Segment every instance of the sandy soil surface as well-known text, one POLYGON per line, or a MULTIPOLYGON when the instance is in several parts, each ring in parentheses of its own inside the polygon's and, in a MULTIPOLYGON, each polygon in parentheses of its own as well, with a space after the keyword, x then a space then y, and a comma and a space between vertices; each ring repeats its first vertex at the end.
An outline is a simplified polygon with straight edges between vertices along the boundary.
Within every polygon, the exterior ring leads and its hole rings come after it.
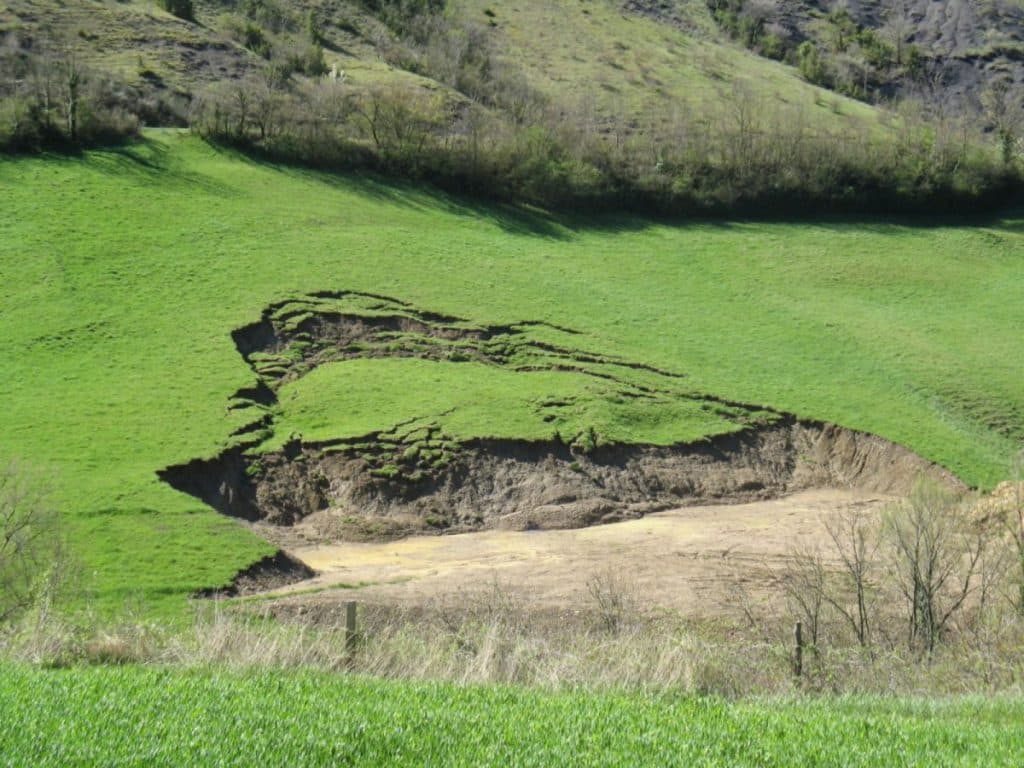
POLYGON ((449 536, 415 537, 384 543, 344 543, 296 548, 289 553, 319 572, 318 577, 277 591, 309 604, 349 600, 404 605, 470 600, 494 590, 544 609, 562 609, 593 600, 589 585, 595 580, 613 580, 647 610, 668 609, 689 617, 735 616, 744 604, 766 607, 781 596, 774 574, 799 542, 828 544, 825 520, 853 504, 878 513, 893 497, 846 490, 814 490, 775 500, 736 505, 696 506, 652 514, 641 519, 582 529, 516 532, 496 530, 449 536))

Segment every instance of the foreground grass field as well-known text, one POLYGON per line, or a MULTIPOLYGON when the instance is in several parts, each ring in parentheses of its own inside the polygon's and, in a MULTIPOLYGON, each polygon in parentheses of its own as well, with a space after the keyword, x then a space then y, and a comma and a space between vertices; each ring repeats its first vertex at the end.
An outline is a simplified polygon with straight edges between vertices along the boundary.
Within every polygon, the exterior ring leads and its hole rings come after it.
POLYGON ((828 702, 764 699, 730 703, 717 699, 609 693, 546 692, 500 687, 458 687, 444 684, 394 683, 308 673, 264 672, 258 675, 220 671, 124 667, 49 671, 0 665, 0 764, 11 765, 459 765, 901 766, 1016 766, 1024 746, 1024 704, 1015 700, 956 699, 946 701, 843 699, 828 702))
MULTIPOLYGON (((232 392, 253 383, 253 375, 233 345, 231 330, 255 321, 270 303, 320 291, 360 291, 392 297, 423 311, 452 314, 476 325, 543 321, 570 330, 578 349, 669 371, 678 391, 759 405, 881 434, 943 464, 971 484, 986 487, 1007 476, 1011 457, 1024 439, 1024 351, 1019 332, 1024 316, 1024 216, 1012 208, 986 222, 825 221, 788 223, 722 222, 666 224, 632 218, 554 219, 538 213, 480 207, 420 189, 271 166, 219 152, 184 134, 158 131, 132 150, 89 153, 80 158, 1 159, 0 168, 0 457, 16 456, 48 478, 83 570, 80 582, 103 611, 141 600, 147 612, 180 615, 190 590, 222 583, 271 548, 231 522, 157 481, 156 470, 222 450, 253 415, 227 408, 232 392)), ((284 398, 282 422, 301 436, 353 430, 338 413, 316 414, 317 402, 361 403, 376 428, 408 416, 440 418, 459 437, 505 434, 518 423, 525 438, 539 428, 531 412, 544 397, 571 395, 577 407, 566 421, 620 439, 688 440, 731 424, 683 407, 645 426, 643 404, 609 408, 602 390, 532 374, 527 387, 467 366, 464 387, 477 387, 477 397, 444 395, 461 370, 446 364, 374 360, 335 364, 288 386, 317 395, 290 414, 284 398), (362 366, 354 389, 346 389, 345 366, 362 366)), ((637 383, 652 375, 636 369, 637 383)))

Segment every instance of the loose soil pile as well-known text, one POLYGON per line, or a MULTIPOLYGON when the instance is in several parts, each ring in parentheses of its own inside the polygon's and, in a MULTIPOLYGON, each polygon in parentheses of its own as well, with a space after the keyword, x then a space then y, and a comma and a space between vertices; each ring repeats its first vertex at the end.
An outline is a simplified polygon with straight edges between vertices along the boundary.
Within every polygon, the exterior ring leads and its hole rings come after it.
POLYGON ((833 548, 824 523, 852 506, 865 515, 877 515, 894 497, 847 490, 813 490, 778 499, 747 503, 679 508, 612 525, 569 530, 521 531, 495 530, 449 536, 410 537, 400 541, 365 543, 326 543, 296 547, 293 554, 319 573, 313 580, 275 592, 274 609, 279 615, 300 615, 304 621, 338 622, 346 601, 459 616, 474 606, 512 604, 539 620, 573 624, 601 610, 600 598, 614 599, 625 614, 655 616, 665 612, 691 619, 720 619, 744 622, 744 612, 775 616, 785 595, 779 580, 796 546, 816 547, 830 559, 833 548))

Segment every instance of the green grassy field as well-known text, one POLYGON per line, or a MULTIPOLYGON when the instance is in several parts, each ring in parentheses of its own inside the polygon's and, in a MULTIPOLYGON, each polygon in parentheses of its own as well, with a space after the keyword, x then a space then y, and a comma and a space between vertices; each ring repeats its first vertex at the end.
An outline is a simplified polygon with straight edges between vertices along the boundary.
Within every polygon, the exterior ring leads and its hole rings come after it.
MULTIPOLYGON (((318 291, 365 291, 481 325, 543 321, 578 333, 559 335, 581 350, 670 372, 673 391, 690 398, 708 394, 878 433, 947 466, 970 484, 987 487, 1004 477, 1024 437, 1024 352, 1019 331, 1024 317, 1024 217, 1013 208, 987 221, 656 222, 626 217, 575 219, 473 204, 417 188, 267 165, 213 149, 184 134, 155 131, 137 148, 67 157, 0 159, 0 456, 17 456, 49 477, 83 568, 81 582, 104 611, 138 600, 153 614, 180 614, 189 591, 221 583, 271 548, 246 531, 156 479, 160 468, 217 453, 253 415, 227 408, 231 394, 254 379, 232 342, 231 330, 257 320, 268 304, 318 291)), ((320 439, 396 424, 405 417, 441 418, 454 435, 538 436, 537 408, 552 397, 573 397, 572 408, 561 413, 568 431, 589 427, 616 440, 684 441, 735 425, 689 405, 609 404, 606 388, 583 376, 491 369, 479 364, 384 360, 334 363, 284 387, 279 428, 320 439)), ((650 372, 621 368, 618 375, 649 383, 650 372)))
POLYGON ((825 706, 814 700, 750 700, 732 703, 715 699, 611 693, 546 692, 500 687, 458 687, 440 684, 382 682, 309 673, 264 672, 260 674, 126 667, 48 671, 0 665, 0 764, 9 765, 416 765, 457 765, 904 766, 1017 766, 1024 743, 1021 701, 968 699, 941 701, 861 699, 838 699, 825 706))

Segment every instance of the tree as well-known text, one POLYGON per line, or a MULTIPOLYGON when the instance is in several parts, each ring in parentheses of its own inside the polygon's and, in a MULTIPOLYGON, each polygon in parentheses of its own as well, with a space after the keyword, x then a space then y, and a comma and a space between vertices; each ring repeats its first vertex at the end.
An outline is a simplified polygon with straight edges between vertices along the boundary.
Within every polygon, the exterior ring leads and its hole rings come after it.
POLYGON ((59 564, 60 542, 57 526, 57 518, 42 482, 19 463, 11 461, 0 468, 0 624, 5 623, 32 604, 40 588, 59 564))
POLYGON ((871 578, 876 562, 879 541, 870 517, 858 507, 847 507, 836 518, 826 523, 826 528, 842 566, 841 570, 849 588, 840 593, 826 592, 825 599, 848 622, 862 647, 867 647, 871 641, 871 578))
POLYGON ((65 87, 66 103, 67 132, 69 140, 73 143, 77 143, 79 136, 78 132, 81 88, 83 84, 83 74, 78 64, 77 57, 73 49, 68 48, 63 56, 60 67, 65 87))
POLYGON ((987 538, 981 530, 972 530, 960 508, 960 498, 933 484, 922 482, 916 486, 907 500, 890 510, 886 522, 886 533, 892 548, 891 552, 899 589, 906 602, 907 616, 908 646, 931 653, 944 634, 952 617, 958 613, 978 587, 987 546, 987 538))
POLYGON ((891 44, 894 52, 896 66, 903 66, 907 57, 908 47, 907 43, 915 30, 915 26, 910 19, 905 4, 905 0, 891 0, 884 12, 885 23, 881 31, 885 40, 891 44))
POLYGON ((1000 516, 1000 521, 1011 540, 1018 569, 1018 592, 1015 600, 1018 613, 1024 616, 1024 451, 1014 460, 1013 484, 1009 509, 1003 510, 1000 516))
POLYGON ((993 81, 982 94, 981 98, 985 116, 995 131, 999 144, 1004 165, 1008 167, 1013 165, 1020 151, 1020 134, 1024 121, 1024 103, 1012 82, 1007 76, 993 81))
POLYGON ((425 156, 424 149, 438 128, 435 117, 438 111, 437 104, 432 98, 416 90, 393 86, 372 89, 356 106, 355 111, 364 121, 367 131, 382 159, 387 163, 395 161, 413 163, 425 156))
POLYGON ((804 547, 793 551, 791 558, 782 574, 782 585, 792 612, 800 618, 812 651, 817 652, 820 640, 823 610, 828 601, 826 597, 829 593, 827 568, 820 552, 810 547, 804 547))

